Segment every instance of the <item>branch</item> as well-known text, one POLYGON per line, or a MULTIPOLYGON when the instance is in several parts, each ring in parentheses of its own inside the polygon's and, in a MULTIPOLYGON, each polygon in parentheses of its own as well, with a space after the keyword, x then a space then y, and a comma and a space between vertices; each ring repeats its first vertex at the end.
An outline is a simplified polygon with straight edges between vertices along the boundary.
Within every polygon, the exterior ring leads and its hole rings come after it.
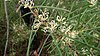
POLYGON ((4 54, 4 56, 6 56, 6 54, 8 43, 9 31, 9 22, 7 9, 6 2, 6 0, 4 0, 4 4, 5 12, 7 23, 7 34, 5 47, 4 54))

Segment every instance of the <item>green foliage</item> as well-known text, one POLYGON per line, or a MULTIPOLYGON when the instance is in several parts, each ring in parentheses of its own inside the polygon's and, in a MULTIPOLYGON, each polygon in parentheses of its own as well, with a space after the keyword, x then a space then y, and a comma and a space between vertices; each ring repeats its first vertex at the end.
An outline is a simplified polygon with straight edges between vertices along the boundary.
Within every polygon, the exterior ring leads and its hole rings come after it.
MULTIPOLYGON (((53 42, 46 46, 44 44, 43 48, 49 46, 48 51, 49 49, 50 56, 83 56, 99 56, 100 54, 100 32, 100 3, 98 0, 95 6, 94 3, 91 8, 90 4, 91 5, 87 0, 37 0, 33 3, 35 3, 35 7, 38 9, 41 9, 43 11, 49 12, 50 15, 48 16, 47 23, 50 23, 53 19, 54 23, 53 23, 55 26, 53 31, 51 30, 48 31, 50 36, 53 40, 51 41, 53 42)), ((8 54, 9 56, 13 56, 20 55, 18 56, 26 55, 27 47, 28 40, 27 42, 27 40, 28 38, 29 40, 29 44, 30 44, 31 37, 29 29, 25 25, 21 17, 16 12, 16 5, 18 1, 16 0, 7 1, 7 7, 9 16, 10 26, 10 32, 8 48, 8 54), (23 48, 24 47, 26 48, 23 48)), ((2 34, 1 36, 1 33, 6 33, 6 23, 4 11, 3 1, 1 0, 0 1, 0 27, 1 25, 0 30, 0 37, 4 37, 7 35, 2 34), (1 31, 3 29, 2 27, 5 27, 4 31, 1 31)), ((0 46, 0 49, 4 48, 4 43, 6 42, 2 40, 4 39, 0 39, 0 44, 3 46, 0 46)), ((3 53, 3 50, 0 50, 0 55, 4 54, 3 53)), ((52 28, 50 27, 49 27, 50 29, 52 28)), ((41 25, 40 27, 42 28, 41 25)))

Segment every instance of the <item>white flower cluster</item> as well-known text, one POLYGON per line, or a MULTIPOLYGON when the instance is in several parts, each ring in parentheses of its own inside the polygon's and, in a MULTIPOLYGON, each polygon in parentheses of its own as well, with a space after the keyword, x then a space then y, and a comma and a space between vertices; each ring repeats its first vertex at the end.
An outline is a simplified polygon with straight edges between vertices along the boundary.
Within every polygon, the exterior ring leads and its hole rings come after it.
MULTIPOLYGON (((65 46, 66 41, 67 43, 71 43, 73 40, 70 39, 70 38, 63 36, 66 35, 67 35, 72 38, 76 38, 76 35, 79 33, 76 31, 70 29, 72 29, 75 22, 74 20, 70 21, 71 23, 72 24, 68 24, 67 19, 67 18, 61 16, 57 16, 56 19, 56 25, 55 23, 56 27, 56 30, 60 32, 60 36, 62 33, 62 37, 61 35, 60 40, 65 40, 63 41, 62 41, 65 46)), ((59 37, 59 36, 58 35, 58 37, 59 37)))
MULTIPOLYGON (((71 32, 72 26, 73 25, 68 25, 66 21, 66 18, 61 16, 57 16, 55 20, 49 20, 49 12, 42 12, 42 14, 38 15, 38 17, 39 18, 35 19, 33 26, 34 30, 36 30, 40 28, 42 28, 42 31, 47 32, 51 32, 56 33, 56 31, 58 31, 65 34, 69 34, 70 30, 71 32)), ((74 35, 73 33, 72 37, 74 35)))
POLYGON ((41 26, 45 27, 43 26, 47 27, 47 22, 48 16, 48 12, 41 12, 43 13, 39 14, 37 18, 35 18, 35 20, 33 24, 34 31, 35 30, 36 30, 40 28, 40 26, 41 26))
POLYGON ((33 26, 34 30, 36 30, 40 28, 43 28, 41 30, 45 32, 50 32, 48 31, 54 32, 55 29, 57 24, 56 25, 55 20, 53 20, 49 21, 49 12, 42 12, 42 14, 38 15, 38 17, 39 18, 35 19, 33 26))
POLYGON ((65 32, 67 28, 67 24, 65 16, 64 18, 61 16, 62 17, 58 16, 57 16, 56 20, 57 22, 57 26, 59 27, 57 27, 59 31, 64 33, 65 32))
POLYGON ((19 3, 20 4, 24 6, 24 8, 28 8, 27 7, 31 9, 32 7, 33 9, 34 4, 34 0, 20 0, 19 3))
POLYGON ((57 16, 55 20, 49 20, 49 16, 48 18, 49 12, 42 12, 42 14, 38 15, 38 19, 36 19, 33 25, 34 30, 36 30, 40 28, 41 27, 42 27, 42 31, 46 32, 50 32, 48 31, 55 33, 57 31, 64 32, 62 33, 67 32, 70 30, 71 26, 70 25, 67 29, 67 25, 68 26, 66 22, 66 18, 64 16, 64 18, 61 16, 62 17, 58 16, 57 16))

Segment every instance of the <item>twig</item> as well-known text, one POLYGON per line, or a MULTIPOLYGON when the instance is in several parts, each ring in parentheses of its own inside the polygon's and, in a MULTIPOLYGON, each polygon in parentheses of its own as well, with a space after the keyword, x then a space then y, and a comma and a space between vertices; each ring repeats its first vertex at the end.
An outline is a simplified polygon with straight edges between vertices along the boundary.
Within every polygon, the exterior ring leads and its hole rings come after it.
POLYGON ((7 34, 5 47, 4 54, 4 56, 6 56, 6 54, 8 43, 9 31, 9 22, 7 9, 6 2, 6 0, 4 0, 4 5, 6 17, 7 23, 7 34))

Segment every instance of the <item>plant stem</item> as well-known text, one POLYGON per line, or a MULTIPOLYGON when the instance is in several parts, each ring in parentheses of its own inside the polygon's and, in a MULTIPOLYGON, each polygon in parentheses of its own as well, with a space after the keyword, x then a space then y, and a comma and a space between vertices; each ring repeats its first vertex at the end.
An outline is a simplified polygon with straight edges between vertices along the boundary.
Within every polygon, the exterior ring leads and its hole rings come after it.
POLYGON ((6 54, 8 43, 9 31, 9 23, 8 14, 7 10, 6 1, 4 0, 4 5, 6 17, 7 23, 7 34, 5 47, 4 54, 4 56, 6 56, 6 54))

